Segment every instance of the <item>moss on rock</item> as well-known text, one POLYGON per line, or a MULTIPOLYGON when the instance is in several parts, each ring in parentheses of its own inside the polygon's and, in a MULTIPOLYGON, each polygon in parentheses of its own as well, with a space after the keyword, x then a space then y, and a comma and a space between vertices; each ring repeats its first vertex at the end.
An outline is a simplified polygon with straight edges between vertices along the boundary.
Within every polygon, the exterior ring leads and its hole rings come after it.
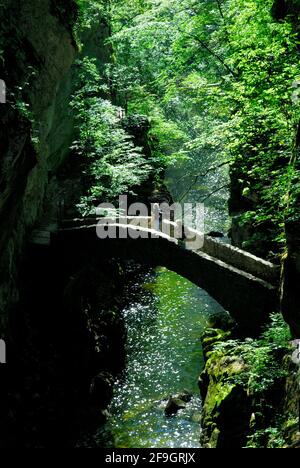
POLYGON ((299 378, 298 369, 292 368, 288 329, 281 316, 274 315, 270 326, 259 339, 232 340, 232 333, 216 329, 210 329, 206 331, 202 339, 206 365, 199 381, 200 392, 204 402, 201 421, 201 443, 204 448, 277 448, 295 446, 300 442, 297 433, 299 422, 299 378))
POLYGON ((233 377, 245 371, 246 365, 243 359, 237 356, 228 356, 218 349, 213 349, 216 344, 230 338, 231 333, 220 330, 214 330, 210 329, 206 333, 203 339, 203 344, 207 360, 205 370, 200 378, 200 387, 201 393, 205 398, 201 422, 202 426, 201 441, 203 446, 207 448, 216 448, 237 447, 241 446, 246 439, 247 431, 251 414, 250 405, 250 401, 246 391, 241 384, 235 383, 233 377))

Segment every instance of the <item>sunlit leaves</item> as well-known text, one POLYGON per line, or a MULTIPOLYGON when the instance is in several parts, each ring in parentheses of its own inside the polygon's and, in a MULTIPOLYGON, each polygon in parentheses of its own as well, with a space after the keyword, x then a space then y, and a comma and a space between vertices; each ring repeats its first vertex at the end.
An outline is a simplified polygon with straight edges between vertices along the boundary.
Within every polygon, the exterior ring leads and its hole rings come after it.
MULTIPOLYGON (((300 107, 294 84, 300 76, 298 48, 299 42, 289 20, 276 22, 271 13, 273 0, 118 0, 103 2, 89 2, 91 10, 104 8, 104 16, 109 19, 112 31, 111 43, 114 51, 112 63, 107 67, 107 78, 114 90, 119 104, 127 108, 129 113, 146 114, 152 122, 151 137, 155 157, 168 164, 181 158, 191 158, 191 171, 199 171, 208 164, 234 159, 232 168, 233 176, 241 179, 239 196, 253 205, 244 217, 256 225, 271 221, 277 239, 285 219, 295 217, 296 200, 299 195, 299 175, 295 167, 295 133, 300 116, 300 107)), ((101 147, 107 149, 105 120, 108 111, 93 96, 93 89, 88 90, 87 83, 84 92, 88 95, 90 122, 83 130, 86 144, 93 158, 101 147), (91 130, 99 145, 90 142, 91 130), (103 115, 102 121, 98 122, 97 114, 101 111, 103 115)), ((99 94, 106 83, 94 83, 99 94)), ((112 169, 108 164, 106 169, 110 177, 112 169)), ((93 78, 93 69, 87 72, 93 78)))
POLYGON ((83 213, 89 213, 94 205, 103 201, 113 200, 121 194, 132 192, 132 190, 148 177, 152 169, 146 161, 141 148, 135 147, 133 140, 122 127, 117 108, 108 100, 103 97, 102 80, 99 76, 95 63, 88 59, 78 63, 78 90, 73 97, 72 104, 75 116, 78 138, 73 144, 72 149, 83 158, 83 164, 85 165, 90 187, 87 196, 83 197, 80 208, 83 213))

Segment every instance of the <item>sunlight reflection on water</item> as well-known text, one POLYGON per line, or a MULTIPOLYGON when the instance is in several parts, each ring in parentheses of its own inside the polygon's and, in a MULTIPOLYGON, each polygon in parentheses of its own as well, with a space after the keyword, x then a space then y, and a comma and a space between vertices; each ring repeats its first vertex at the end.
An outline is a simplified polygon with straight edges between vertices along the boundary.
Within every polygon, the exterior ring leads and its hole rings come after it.
MULTIPOLYGON (((127 343, 127 366, 122 379, 115 384, 114 397, 110 408, 111 416, 106 429, 113 435, 114 447, 133 448, 151 447, 156 448, 199 448, 201 402, 197 385, 197 379, 203 367, 203 357, 200 339, 202 332, 208 326, 212 316, 224 313, 223 309, 205 292, 178 275, 165 269, 157 269, 156 274, 152 271, 142 277, 136 279, 136 284, 128 286, 129 307, 123 311, 128 334, 127 343), (186 389, 194 394, 190 403, 174 417, 166 418, 164 412, 168 397, 186 389)), ((211 188, 221 187, 229 183, 228 166, 219 171, 209 173, 187 192, 186 188, 194 177, 192 174, 199 174, 214 165, 214 154, 208 157, 204 154, 202 159, 198 157, 168 170, 166 176, 166 184, 175 201, 190 202, 201 202, 205 199, 205 231, 215 230, 226 233, 230 226, 230 220, 227 210, 228 187, 210 197, 211 188), (187 174, 188 178, 182 178, 182 174, 187 174)))
POLYGON ((124 312, 128 336, 127 341, 127 367, 121 380, 116 383, 114 397, 110 408, 111 416, 108 426, 114 438, 115 447, 139 448, 144 447, 170 448, 199 447, 200 426, 199 422, 201 403, 197 386, 197 377, 200 373, 203 365, 200 337, 212 314, 222 313, 222 308, 203 291, 176 274, 165 269, 158 269, 156 274, 150 272, 145 277, 142 285, 137 284, 130 288, 131 304, 124 312), (168 397, 186 389, 194 394, 190 403, 174 417, 166 418, 164 412, 168 397))

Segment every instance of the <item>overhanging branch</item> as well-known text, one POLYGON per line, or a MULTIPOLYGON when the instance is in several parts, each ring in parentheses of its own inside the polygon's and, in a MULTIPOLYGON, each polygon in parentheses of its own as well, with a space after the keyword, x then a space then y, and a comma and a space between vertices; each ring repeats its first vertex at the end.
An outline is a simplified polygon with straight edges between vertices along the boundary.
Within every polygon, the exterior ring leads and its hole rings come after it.
MULTIPOLYGON (((229 165, 233 160, 231 158, 230 160, 224 161, 218 165, 210 168, 204 173, 195 175, 192 182, 182 196, 181 196, 180 200, 181 202, 190 191, 197 182, 198 182, 199 178, 203 178, 207 176, 210 172, 213 172, 225 166, 225 165, 229 165)), ((179 182, 188 176, 185 175, 179 179, 179 182)))

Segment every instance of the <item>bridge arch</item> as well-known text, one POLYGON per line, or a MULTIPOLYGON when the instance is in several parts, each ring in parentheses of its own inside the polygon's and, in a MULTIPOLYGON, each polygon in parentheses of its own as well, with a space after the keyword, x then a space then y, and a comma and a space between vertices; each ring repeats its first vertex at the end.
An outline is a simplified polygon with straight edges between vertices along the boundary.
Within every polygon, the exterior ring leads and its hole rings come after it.
POLYGON ((195 251, 186 249, 182 243, 158 234, 156 238, 142 238, 132 239, 129 235, 127 238, 99 239, 96 234, 96 225, 91 225, 72 228, 62 229, 52 235, 51 248, 56 256, 58 254, 59 261, 79 266, 90 258, 99 262, 111 258, 119 258, 123 260, 131 260, 154 267, 160 266, 165 267, 187 279, 210 294, 238 323, 247 332, 254 333, 267 322, 271 312, 275 311, 278 307, 278 288, 260 277, 255 276, 208 254, 203 251, 195 251))

